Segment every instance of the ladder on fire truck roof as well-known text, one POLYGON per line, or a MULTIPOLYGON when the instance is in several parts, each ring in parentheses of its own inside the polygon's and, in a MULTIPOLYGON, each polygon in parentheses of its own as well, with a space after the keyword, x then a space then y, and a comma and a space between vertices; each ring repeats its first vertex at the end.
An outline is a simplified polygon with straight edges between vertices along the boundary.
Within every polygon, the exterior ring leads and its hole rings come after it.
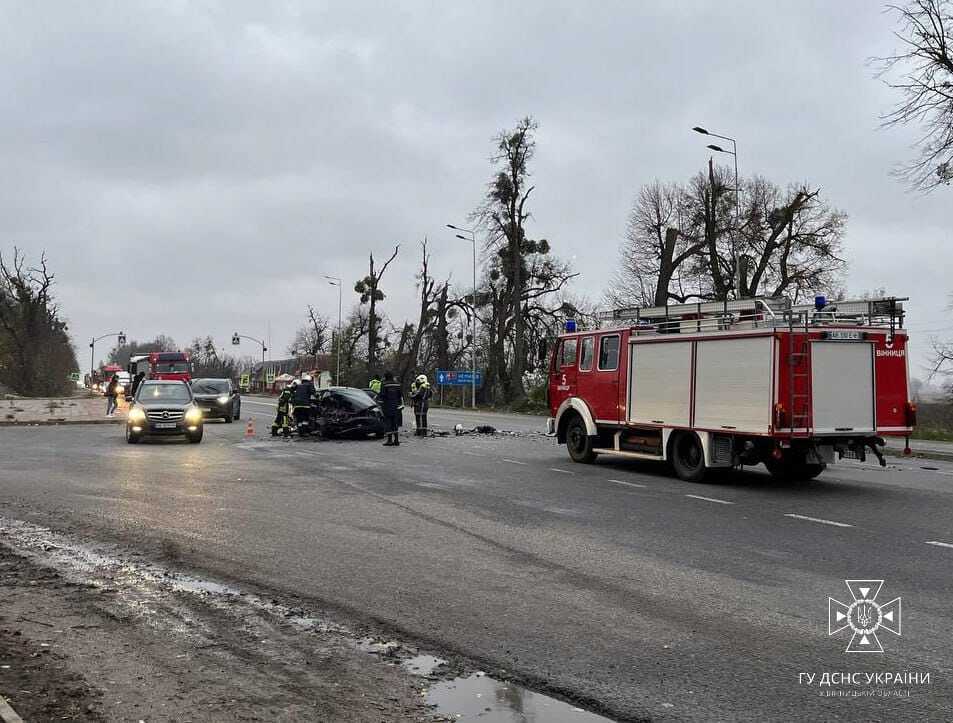
POLYGON ((794 304, 786 297, 756 297, 734 300, 687 303, 650 307, 628 307, 598 313, 597 318, 603 321, 631 322, 634 328, 659 333, 728 330, 741 324, 751 327, 807 327, 834 324, 868 326, 889 326, 891 331, 903 326, 904 312, 902 302, 908 298, 887 297, 875 299, 828 301, 819 295, 813 303, 794 304))

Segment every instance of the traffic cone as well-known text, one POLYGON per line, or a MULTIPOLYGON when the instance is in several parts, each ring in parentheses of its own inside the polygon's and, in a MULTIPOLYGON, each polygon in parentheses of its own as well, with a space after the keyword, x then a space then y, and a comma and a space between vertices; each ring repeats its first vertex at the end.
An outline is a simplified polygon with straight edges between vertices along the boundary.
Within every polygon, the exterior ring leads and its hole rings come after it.
POLYGON ((247 424, 244 437, 247 439, 255 437, 254 423, 253 418, 249 418, 247 424))

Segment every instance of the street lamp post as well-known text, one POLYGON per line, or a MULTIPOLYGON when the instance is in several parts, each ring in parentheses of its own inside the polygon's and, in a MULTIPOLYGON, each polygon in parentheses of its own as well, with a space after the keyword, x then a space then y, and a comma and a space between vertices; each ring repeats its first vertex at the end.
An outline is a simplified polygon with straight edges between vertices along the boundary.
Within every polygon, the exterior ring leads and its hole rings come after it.
POLYGON ((264 390, 265 378, 265 354, 268 350, 268 349, 264 341, 250 336, 240 334, 235 332, 232 337, 232 345, 236 346, 239 345, 242 338, 252 341, 260 345, 262 349, 262 390, 264 390))
POLYGON ((476 408, 477 339, 476 294, 477 294, 476 273, 477 268, 475 231, 468 229, 459 228, 451 224, 447 224, 448 228, 464 233, 469 234, 469 238, 460 234, 456 234, 456 237, 466 241, 470 241, 472 245, 473 263, 472 268, 473 272, 472 307, 471 352, 472 350, 472 409, 476 408))
POLYGON ((736 297, 740 299, 742 295, 741 281, 742 281, 740 264, 738 252, 738 245, 740 241, 740 200, 737 147, 736 140, 730 137, 711 132, 704 128, 697 126, 692 129, 698 133, 730 141, 733 145, 733 149, 729 151, 715 144, 710 144, 706 147, 717 152, 733 155, 734 162, 735 210, 735 232, 732 244, 732 262, 734 266, 734 282, 736 297))
POLYGON ((323 277, 329 281, 329 285, 337 286, 339 291, 339 305, 338 328, 337 338, 336 385, 341 386, 340 372, 341 356, 342 322, 342 303, 343 283, 340 278, 326 275, 323 277))
POLYGON ((121 346, 126 343, 126 335, 121 330, 121 332, 105 334, 101 336, 92 338, 89 345, 91 352, 90 377, 90 381, 92 384, 92 379, 94 368, 94 351, 95 343, 103 339, 113 337, 117 337, 118 345, 121 346))

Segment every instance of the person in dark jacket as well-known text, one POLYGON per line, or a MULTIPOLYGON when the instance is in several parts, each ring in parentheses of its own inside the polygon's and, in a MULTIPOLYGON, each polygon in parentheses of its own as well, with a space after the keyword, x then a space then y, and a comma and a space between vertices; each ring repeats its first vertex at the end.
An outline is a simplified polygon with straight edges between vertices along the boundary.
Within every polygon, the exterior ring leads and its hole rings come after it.
POLYGON ((400 383, 394 379, 393 374, 389 371, 384 374, 384 379, 381 389, 379 401, 385 419, 388 435, 384 446, 399 446, 398 426, 403 404, 403 398, 400 383))
POLYGON ((113 374, 107 386, 105 394, 107 402, 106 417, 113 416, 117 408, 117 399, 119 387, 119 382, 118 375, 113 374))
POLYGON ((139 371, 133 379, 131 387, 131 395, 134 399, 138 389, 145 377, 145 372, 139 371))
POLYGON ((311 375, 303 375, 297 386, 293 388, 293 413, 296 424, 301 424, 303 421, 313 426, 313 404, 316 398, 316 392, 311 375))

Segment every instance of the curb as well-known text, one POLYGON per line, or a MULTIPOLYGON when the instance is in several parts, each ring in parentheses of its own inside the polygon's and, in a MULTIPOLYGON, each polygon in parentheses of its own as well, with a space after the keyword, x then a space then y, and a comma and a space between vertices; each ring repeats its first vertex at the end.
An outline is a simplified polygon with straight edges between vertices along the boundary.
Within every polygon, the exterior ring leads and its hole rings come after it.
POLYGON ((0 695, 0 719, 5 723, 24 723, 23 719, 22 719, 6 701, 4 697, 0 695))
POLYGON ((64 419, 59 419, 12 421, 0 421, 0 427, 18 427, 41 426, 80 425, 92 425, 115 424, 125 421, 125 418, 117 418, 113 419, 68 420, 64 419))
POLYGON ((912 454, 908 456, 902 454, 902 450, 884 450, 884 455, 900 459, 923 459, 939 461, 953 461, 953 454, 948 454, 941 452, 923 451, 913 450, 912 454))

